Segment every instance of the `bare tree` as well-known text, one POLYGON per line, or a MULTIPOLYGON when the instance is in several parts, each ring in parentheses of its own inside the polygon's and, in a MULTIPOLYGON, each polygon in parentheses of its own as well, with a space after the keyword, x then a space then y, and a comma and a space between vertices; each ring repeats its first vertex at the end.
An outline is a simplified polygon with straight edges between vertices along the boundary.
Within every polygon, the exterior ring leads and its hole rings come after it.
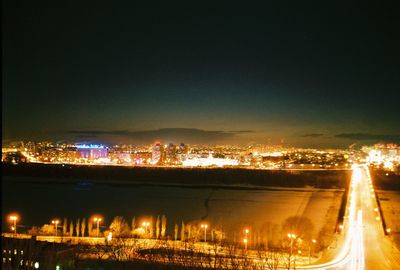
POLYGON ((158 214, 156 222, 156 239, 159 239, 160 233, 160 218, 158 214))
POLYGON ((86 224, 86 220, 84 217, 81 223, 81 236, 83 237, 85 236, 86 224))
POLYGON ((154 220, 152 215, 150 218, 150 224, 149 228, 150 238, 153 238, 154 236, 154 222, 153 222, 154 220))
POLYGON ((92 219, 89 219, 88 222, 88 235, 89 237, 93 236, 93 224, 92 219))
POLYGON ((165 238, 166 230, 167 223, 167 219, 165 215, 162 215, 161 226, 161 237, 164 238, 165 238))
POLYGON ((182 220, 181 233, 181 241, 185 241, 185 224, 182 220))
POLYGON ((73 235, 74 226, 73 225, 73 221, 71 220, 69 228, 69 234, 71 238, 73 235))
POLYGON ((109 228, 113 233, 113 236, 118 237, 123 237, 130 236, 130 230, 129 226, 126 222, 124 218, 120 216, 118 216, 114 218, 109 228))
POLYGON ((67 218, 64 218, 63 225, 63 235, 65 236, 67 233, 67 218))
POLYGON ((281 249, 267 250, 263 248, 259 248, 258 250, 257 248, 258 269, 261 270, 266 270, 264 269, 273 270, 277 270, 282 263, 282 258, 283 254, 281 249))
POLYGON ((192 227, 190 223, 186 225, 186 227, 188 234, 188 240, 191 240, 191 235, 192 227))
POLYGON ((40 233, 40 228, 36 226, 34 226, 30 229, 29 229, 27 233, 30 235, 39 235, 40 233))
POLYGON ((136 220, 134 216, 131 221, 131 228, 132 232, 134 232, 136 228, 136 220))
POLYGON ((79 237, 80 235, 80 220, 79 217, 76 223, 75 229, 76 233, 76 236, 79 237))
POLYGON ((178 224, 175 224, 174 229, 174 240, 177 241, 179 227, 178 224))
POLYGON ((291 233, 296 235, 296 238, 299 238, 306 241, 310 241, 312 238, 314 226, 309 218, 297 216, 293 216, 288 218, 283 222, 282 226, 282 230, 284 234, 291 233))

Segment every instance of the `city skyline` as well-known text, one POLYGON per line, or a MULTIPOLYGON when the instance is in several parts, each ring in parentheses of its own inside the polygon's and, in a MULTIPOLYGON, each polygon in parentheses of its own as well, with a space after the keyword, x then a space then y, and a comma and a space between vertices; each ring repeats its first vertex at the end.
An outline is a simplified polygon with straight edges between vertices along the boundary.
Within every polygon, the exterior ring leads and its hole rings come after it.
POLYGON ((145 6, 133 3, 123 6, 111 3, 81 4, 77 7, 73 4, 32 4, 7 1, 3 3, 3 82, 2 103, 3 141, 47 139, 123 143, 140 143, 157 139, 174 142, 244 144, 253 143, 282 143, 298 147, 344 148, 354 143, 361 145, 379 142, 400 143, 400 127, 398 123, 399 55, 400 40, 396 26, 396 11, 387 7, 328 5, 324 3, 308 6, 264 4, 251 6, 215 4, 209 6, 165 4, 157 7, 145 6))

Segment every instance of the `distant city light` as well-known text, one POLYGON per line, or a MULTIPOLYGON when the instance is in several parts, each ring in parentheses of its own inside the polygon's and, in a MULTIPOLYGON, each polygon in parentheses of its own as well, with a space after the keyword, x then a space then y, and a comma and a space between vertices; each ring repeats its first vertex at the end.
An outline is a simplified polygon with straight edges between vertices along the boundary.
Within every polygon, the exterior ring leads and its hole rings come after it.
POLYGON ((105 146, 96 144, 92 144, 86 145, 88 144, 84 144, 80 145, 76 145, 75 144, 76 148, 81 149, 102 149, 106 148, 105 146))

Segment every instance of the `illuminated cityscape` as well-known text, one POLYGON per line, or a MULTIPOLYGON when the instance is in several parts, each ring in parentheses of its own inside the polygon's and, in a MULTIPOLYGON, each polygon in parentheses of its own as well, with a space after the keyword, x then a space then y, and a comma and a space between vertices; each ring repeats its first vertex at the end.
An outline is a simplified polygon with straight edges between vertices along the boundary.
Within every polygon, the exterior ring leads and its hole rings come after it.
POLYGON ((400 158, 400 147, 395 144, 379 144, 368 146, 363 146, 360 150, 348 149, 330 149, 326 150, 294 148, 287 148, 280 146, 268 146, 258 145, 246 147, 223 145, 219 146, 199 145, 186 145, 182 142, 178 147, 172 143, 163 145, 159 142, 149 145, 136 146, 132 145, 119 145, 109 146, 92 144, 88 145, 83 144, 57 144, 49 142, 18 142, 2 149, 2 161, 13 163, 27 162, 36 163, 71 164, 111 165, 130 166, 140 166, 189 167, 234 167, 258 169, 303 169, 307 170, 318 169, 351 169, 352 164, 358 162, 365 162, 379 168, 399 174, 400 158))
POLYGON ((1 269, 86 270, 201 270, 288 270, 293 269, 326 270, 400 270, 400 59, 399 10, 395 2, 375 3, 280 1, 187 1, 180 3, 172 1, 24 1, 3 0, 2 5, 2 168, 1 208, 2 218, 1 269))

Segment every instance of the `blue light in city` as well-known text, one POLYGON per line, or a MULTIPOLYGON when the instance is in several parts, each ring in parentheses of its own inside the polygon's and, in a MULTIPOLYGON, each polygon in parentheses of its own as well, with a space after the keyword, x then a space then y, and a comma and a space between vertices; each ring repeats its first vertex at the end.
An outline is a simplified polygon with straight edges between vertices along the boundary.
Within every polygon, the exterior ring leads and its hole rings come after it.
POLYGON ((106 148, 102 145, 92 144, 86 145, 88 144, 84 144, 80 145, 76 145, 76 147, 79 149, 103 149, 106 148))

